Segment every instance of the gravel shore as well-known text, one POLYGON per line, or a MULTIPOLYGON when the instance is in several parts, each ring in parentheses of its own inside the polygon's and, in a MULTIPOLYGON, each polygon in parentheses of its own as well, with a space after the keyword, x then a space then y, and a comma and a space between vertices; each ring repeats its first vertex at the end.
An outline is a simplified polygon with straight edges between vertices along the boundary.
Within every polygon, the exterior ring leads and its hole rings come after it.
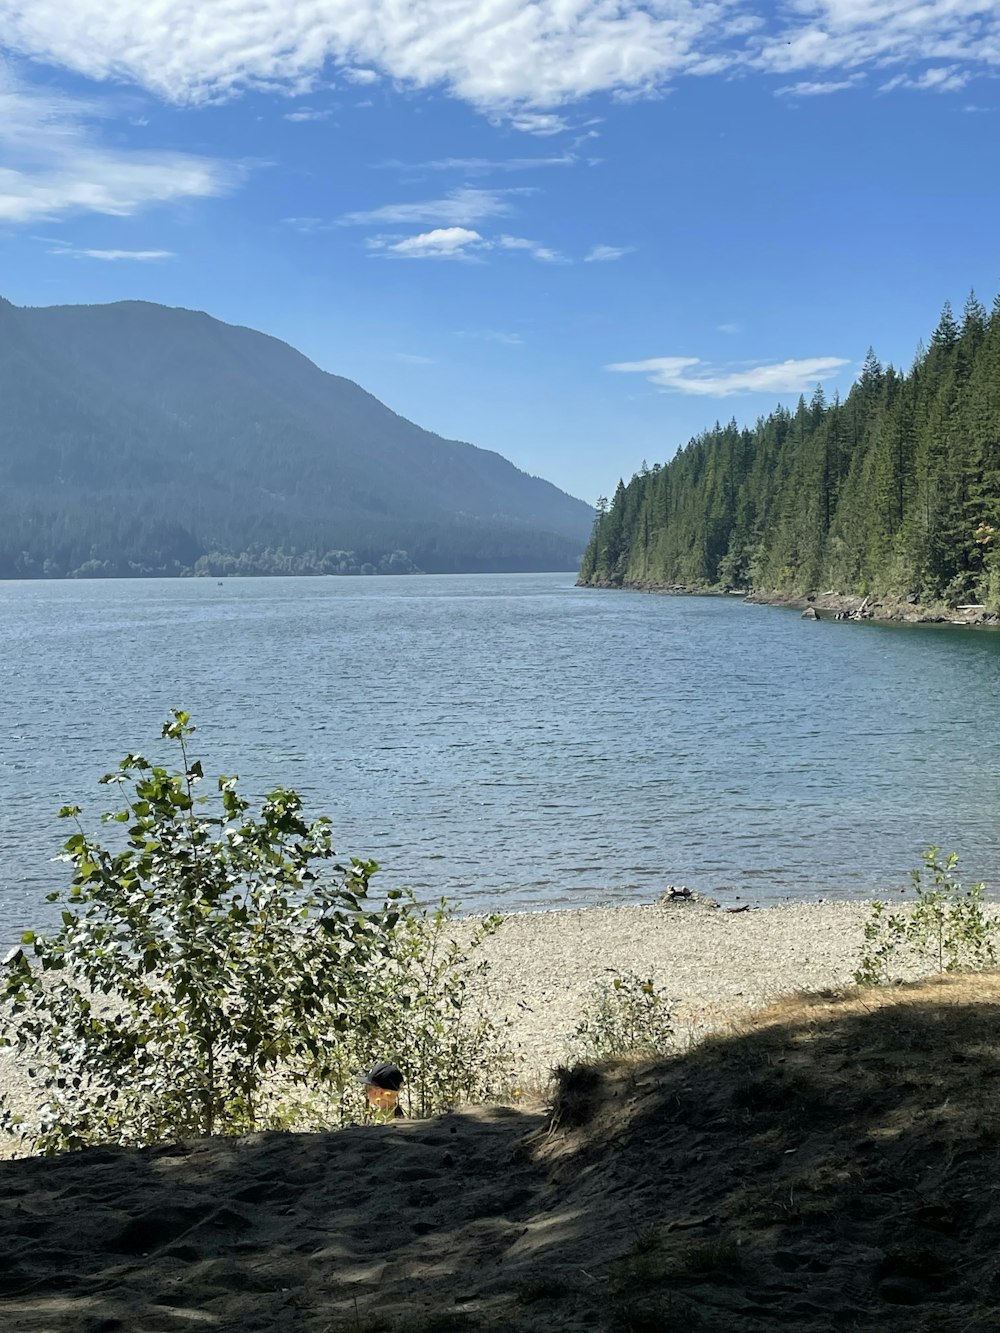
POLYGON ((566 1061, 571 1036, 596 984, 629 971, 652 979, 673 1001, 673 1023, 679 1045, 684 1046, 708 1032, 726 1027, 780 995, 796 991, 817 991, 850 983, 857 964, 867 903, 799 904, 735 913, 683 901, 661 905, 594 908, 523 914, 507 918, 498 932, 483 944, 479 955, 490 963, 486 984, 492 1016, 508 1021, 526 1081, 544 1077, 555 1064, 566 1061))

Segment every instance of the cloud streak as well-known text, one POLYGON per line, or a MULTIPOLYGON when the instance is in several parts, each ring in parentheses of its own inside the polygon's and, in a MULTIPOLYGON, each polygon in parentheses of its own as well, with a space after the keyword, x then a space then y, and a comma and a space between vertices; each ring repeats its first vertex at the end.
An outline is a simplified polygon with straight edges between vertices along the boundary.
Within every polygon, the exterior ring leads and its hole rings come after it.
POLYGON ((316 122, 326 120, 332 115, 332 111, 328 109, 323 110, 306 108, 301 108, 296 111, 285 113, 283 118, 288 121, 294 123, 316 122))
POLYGON ((523 346, 524 340, 520 334, 501 330, 485 329, 478 330, 459 330, 455 332, 455 336, 460 338, 481 340, 493 342, 506 346, 523 346))
POLYGON ((501 235, 496 243, 501 249, 523 251, 529 253, 532 258, 544 263, 563 264, 571 262, 565 256, 554 250, 537 242, 525 238, 508 235, 501 235))
POLYGON ((387 258, 471 260, 480 261, 485 251, 516 251, 525 252, 538 262, 558 264, 571 262, 557 252, 530 239, 506 235, 490 239, 473 229, 457 226, 434 229, 414 236, 402 238, 378 236, 369 239, 367 243, 369 249, 387 258))
POLYGON ((444 228, 437 228, 425 233, 397 240, 383 237, 373 237, 367 243, 370 249, 388 258, 403 259, 440 259, 468 261, 477 257, 477 252, 489 245, 476 230, 456 226, 444 228))
POLYGON ((176 257, 173 251, 163 250, 90 249, 59 245, 49 249, 48 254, 71 257, 75 259, 89 259, 107 262, 127 261, 142 262, 158 262, 176 257))
POLYGON ((795 98, 802 98, 828 95, 853 88, 864 80, 864 75, 856 75, 840 80, 816 81, 801 81, 794 84, 780 87, 775 90, 775 96, 795 98))
POLYGON ((901 88, 919 91, 929 91, 943 93, 961 91, 968 83, 971 76, 969 71, 962 70, 956 65, 925 69, 921 74, 914 76, 900 74, 880 86, 880 92, 887 93, 901 88))
POLYGON ((604 244, 594 245, 584 258, 584 262, 591 263, 611 262, 617 260, 634 251, 634 247, 618 247, 604 244))
POLYGON ((408 163, 397 160, 390 160, 377 165, 382 169, 411 173, 457 171, 472 175, 485 175, 497 172, 517 172, 545 168, 576 165, 581 161, 572 151, 556 155, 531 157, 518 157, 494 159, 479 157, 449 157, 420 162, 408 163))
POLYGON ((344 215, 339 219, 340 225, 421 224, 438 224, 442 226, 468 227, 487 219, 509 214, 513 210, 511 195, 530 193, 525 189, 497 191, 470 187, 462 187, 454 190, 444 197, 422 201, 386 204, 370 210, 356 211, 344 215))
POLYGON ((844 76, 866 69, 884 70, 888 66, 905 67, 902 81, 896 85, 940 91, 933 76, 928 84, 920 67, 945 63, 965 68, 965 73, 996 71, 1000 66, 1000 11, 991 0, 827 0, 797 0, 782 22, 752 38, 748 63, 758 69, 784 74, 806 71, 844 76))
POLYGON ((806 393, 818 383, 837 374, 848 362, 845 358, 831 357, 791 359, 776 363, 764 363, 736 368, 716 367, 695 357, 659 357, 640 361, 609 364, 604 369, 615 372, 643 374, 650 382, 665 390, 696 396, 721 397, 758 393, 806 393))
POLYGON ((17 224, 88 212, 125 217, 151 205, 221 195, 236 187, 244 173, 239 166, 188 153, 120 148, 103 143, 97 128, 103 109, 92 103, 30 88, 12 80, 0 67, 0 223, 17 224))

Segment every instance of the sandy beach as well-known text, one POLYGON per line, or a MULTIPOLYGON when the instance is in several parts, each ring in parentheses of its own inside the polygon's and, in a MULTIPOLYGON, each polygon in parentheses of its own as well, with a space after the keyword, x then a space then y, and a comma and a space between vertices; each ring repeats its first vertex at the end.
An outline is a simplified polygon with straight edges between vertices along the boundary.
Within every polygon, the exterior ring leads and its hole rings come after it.
POLYGON ((851 903, 797 904, 735 913, 684 901, 659 905, 595 908, 515 915, 506 919, 498 932, 483 944, 480 956, 488 960, 487 986, 492 1014, 506 1022, 526 1081, 540 1079, 568 1057, 573 1033, 596 985, 628 972, 649 978, 670 997, 677 1045, 682 1048, 706 1033, 726 1027, 781 995, 796 991, 814 992, 850 983, 858 960, 867 905, 851 903))

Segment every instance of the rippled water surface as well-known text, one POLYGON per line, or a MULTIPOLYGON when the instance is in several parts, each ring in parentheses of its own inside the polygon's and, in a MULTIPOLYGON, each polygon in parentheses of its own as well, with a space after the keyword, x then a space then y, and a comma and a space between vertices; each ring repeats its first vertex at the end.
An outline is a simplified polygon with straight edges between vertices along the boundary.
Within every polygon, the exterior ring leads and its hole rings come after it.
POLYGON ((385 886, 407 883, 427 897, 446 892, 474 910, 652 900, 667 882, 764 902, 787 897, 862 897, 904 882, 927 840, 960 851, 968 876, 1000 880, 1000 635, 986 631, 803 622, 793 611, 744 605, 736 598, 675 598, 575 589, 571 575, 357 579, 0 583, 3 677, 0 737, 0 939, 45 920, 44 894, 65 877, 50 859, 68 830, 54 815, 64 801, 82 804, 95 827, 109 791, 94 784, 129 749, 161 757, 159 729, 171 706, 187 708, 200 730, 195 745, 208 773, 238 772, 248 794, 282 783, 299 789, 312 812, 332 815, 340 853, 377 858, 385 886))

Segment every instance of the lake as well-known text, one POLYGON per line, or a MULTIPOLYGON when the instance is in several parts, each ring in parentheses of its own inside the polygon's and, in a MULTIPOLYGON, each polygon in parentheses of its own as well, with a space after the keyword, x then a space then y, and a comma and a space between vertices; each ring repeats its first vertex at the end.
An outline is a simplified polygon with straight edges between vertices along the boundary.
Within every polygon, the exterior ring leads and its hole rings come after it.
POLYGON ((802 621, 796 611, 743 604, 738 598, 668 597, 574 588, 572 574, 506 576, 0 583, 3 636, 3 723, 0 729, 0 940, 52 919, 43 894, 66 880, 65 867, 50 861, 70 829, 54 816, 62 803, 80 803, 94 829, 110 793, 94 783, 130 749, 163 758, 159 730, 171 707, 187 708, 199 730, 192 744, 208 775, 238 772, 246 795, 283 783, 300 791, 310 813, 332 816, 338 853, 379 860, 383 887, 410 884, 424 900, 444 893, 474 911, 653 901, 668 883, 716 894, 728 904, 804 898, 864 898, 902 886, 929 840, 961 853, 964 876, 1000 883, 1000 634, 983 630, 802 621))

